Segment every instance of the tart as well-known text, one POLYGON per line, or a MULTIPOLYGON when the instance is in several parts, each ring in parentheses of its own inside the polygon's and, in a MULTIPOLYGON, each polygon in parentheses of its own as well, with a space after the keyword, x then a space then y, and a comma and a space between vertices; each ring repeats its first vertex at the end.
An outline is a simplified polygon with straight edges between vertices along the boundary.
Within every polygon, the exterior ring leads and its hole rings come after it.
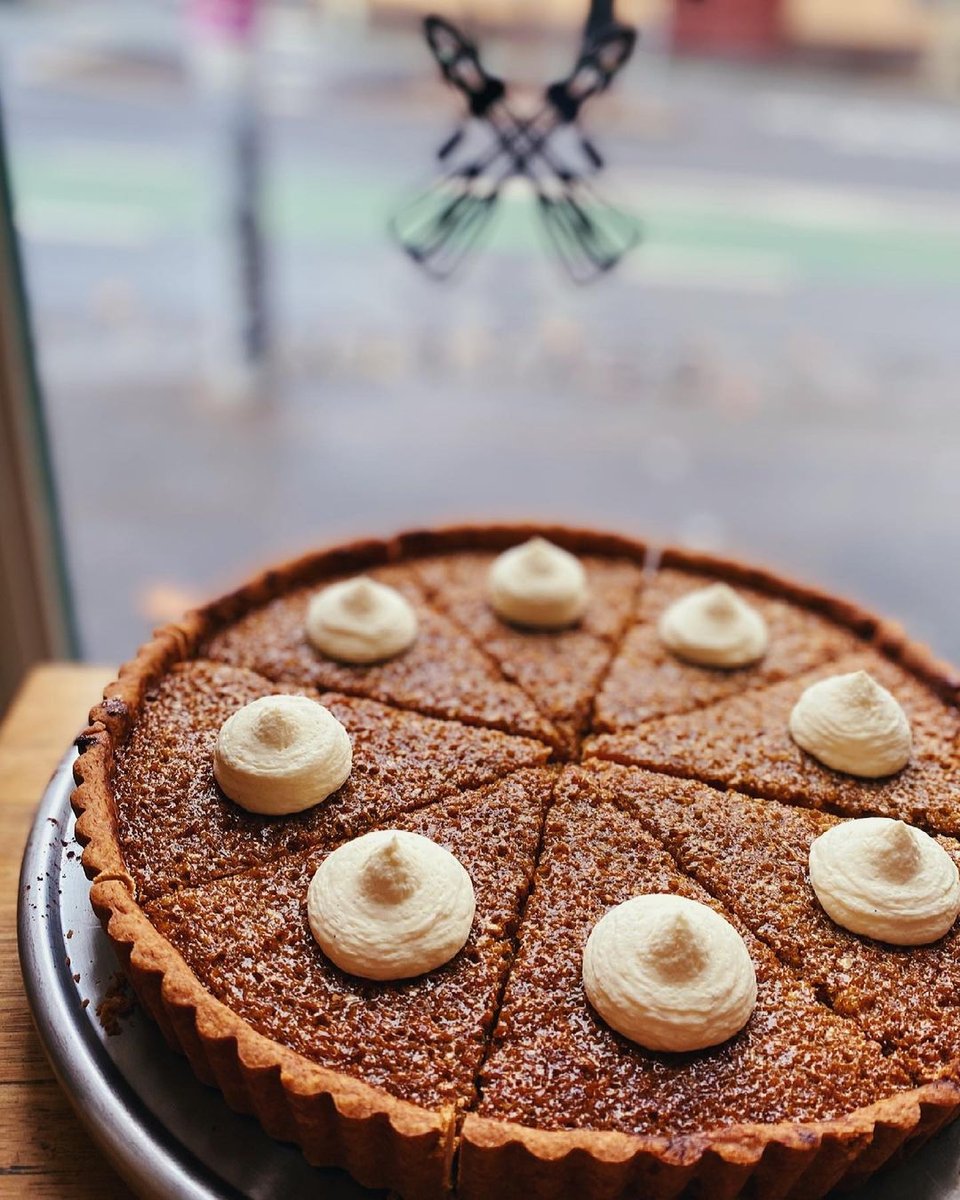
POLYGON ((677 1196, 818 1197, 839 1182, 862 1181, 902 1148, 919 1144, 960 1111, 957 929, 931 946, 895 948, 840 930, 820 908, 805 874, 811 840, 843 821, 865 815, 898 816, 933 834, 960 861, 960 679, 891 625, 847 602, 739 564, 563 527, 489 526, 420 531, 336 548, 285 565, 159 632, 107 690, 79 741, 74 800, 93 903, 143 1004, 200 1076, 279 1139, 299 1143, 311 1163, 342 1166, 363 1184, 408 1196, 677 1196), (630 897, 665 892, 708 906, 740 933, 757 974, 758 1002, 742 1031, 708 1050, 653 1054, 611 1030, 588 1004, 578 972, 586 934, 606 909, 630 897), (423 834, 457 855, 475 885, 476 915, 466 945, 443 966, 409 981, 379 984, 342 973, 315 943, 307 920, 306 887, 314 871, 351 840, 380 828, 423 834), (319 699, 347 729, 354 751, 351 775, 325 802, 294 816, 261 816, 239 808, 219 790, 211 759, 221 723, 249 702, 280 693, 319 699), (897 776, 868 782, 831 771, 792 743, 786 725, 794 702, 812 681, 864 668, 897 696, 913 725, 913 757, 897 776), (397 590, 417 614, 418 638, 406 651, 373 666, 340 663, 314 649, 303 628, 313 592, 361 573, 397 590), (540 632, 505 622, 489 608, 485 581, 494 557, 537 534, 579 557, 590 589, 587 610, 570 628, 540 632), (765 617, 771 644, 759 664, 720 669, 683 664, 660 645, 656 624, 665 606, 693 588, 726 582, 765 617))

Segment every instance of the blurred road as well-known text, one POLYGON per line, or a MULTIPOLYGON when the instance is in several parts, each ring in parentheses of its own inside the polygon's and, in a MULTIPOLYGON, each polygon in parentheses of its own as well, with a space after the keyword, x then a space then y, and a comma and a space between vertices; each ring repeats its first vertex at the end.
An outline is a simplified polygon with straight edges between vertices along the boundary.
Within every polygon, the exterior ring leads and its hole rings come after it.
MULTIPOLYGON (((742 553, 853 595, 904 620, 940 652, 960 661, 958 520, 960 505, 960 112, 902 79, 669 62, 649 47, 588 119, 612 166, 600 187, 644 220, 645 242, 615 276, 586 291, 567 287, 543 252, 526 196, 511 194, 490 244, 461 281, 431 286, 387 241, 385 217, 428 173, 434 147, 453 124, 457 103, 441 89, 415 34, 281 9, 268 20, 261 63, 269 172, 267 215, 278 348, 270 403, 253 410, 211 402, 199 384, 206 201, 213 186, 208 123, 186 67, 177 9, 154 4, 51 4, 0 10, 0 68, 17 199, 86 651, 99 659, 128 654, 150 624, 267 560, 335 535, 468 515, 541 514, 597 522, 742 553)), ((490 47, 491 66, 535 85, 565 70, 568 46, 499 42, 490 47)))

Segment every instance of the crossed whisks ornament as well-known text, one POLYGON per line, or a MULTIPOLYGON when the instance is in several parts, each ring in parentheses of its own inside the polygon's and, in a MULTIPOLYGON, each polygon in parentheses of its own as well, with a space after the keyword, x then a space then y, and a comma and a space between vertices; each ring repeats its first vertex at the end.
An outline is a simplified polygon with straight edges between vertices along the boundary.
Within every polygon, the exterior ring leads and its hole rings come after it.
MULTIPOLYGON (((482 153, 442 174, 430 187, 399 210, 390 223, 392 233, 409 256, 435 279, 451 277, 478 242, 490 223, 505 183, 520 176, 532 186, 542 224, 562 267, 575 283, 586 284, 610 270, 640 239, 639 221, 601 198, 589 182, 584 171, 571 166, 551 142, 561 128, 576 128, 583 104, 607 88, 634 51, 636 32, 614 21, 597 32, 588 31, 572 73, 545 88, 543 106, 530 118, 517 117, 506 102, 507 86, 482 67, 476 46, 449 21, 437 16, 428 16, 424 23, 425 38, 445 80, 466 98, 469 117, 486 125, 493 133, 493 144, 482 153)), ((600 170, 604 161, 593 143, 577 129, 578 140, 590 173, 600 170)), ((445 163, 464 140, 467 120, 438 149, 437 157, 445 163)))

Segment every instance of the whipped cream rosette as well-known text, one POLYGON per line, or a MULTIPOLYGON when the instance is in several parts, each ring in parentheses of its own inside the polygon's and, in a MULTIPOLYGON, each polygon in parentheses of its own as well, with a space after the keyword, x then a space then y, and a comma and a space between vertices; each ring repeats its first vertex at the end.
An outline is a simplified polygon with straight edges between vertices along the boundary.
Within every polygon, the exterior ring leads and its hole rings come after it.
POLYGON ((866 671, 860 671, 831 677, 813 684, 804 691, 791 713, 789 727, 793 740, 827 767, 863 778, 878 778, 896 773, 908 763, 912 749, 912 736, 909 722, 901 706, 890 692, 875 681, 866 671))
POLYGON ((501 553, 491 566, 488 581, 489 600, 496 613, 506 621, 531 628, 558 629, 571 625, 580 619, 586 609, 589 597, 585 571, 582 565, 575 556, 544 539, 538 537, 501 553))
POLYGON ((346 729, 326 707, 306 696, 279 694, 259 698, 235 712, 220 727, 214 754, 214 776, 227 797, 248 811, 270 815, 296 813, 322 802, 346 781, 352 766, 352 745, 346 729))
POLYGON ((684 595, 668 607, 659 618, 658 631, 662 643, 678 657, 696 665, 733 668, 756 662, 765 654, 768 644, 768 631, 764 618, 725 583, 717 583, 684 595))
POLYGON ((475 892, 467 871, 453 854, 424 836, 400 830, 379 830, 360 836, 334 850, 321 864, 309 885, 307 901, 308 922, 316 941, 335 964, 348 973, 375 980, 394 980, 418 976, 437 968, 457 954, 468 939, 475 912, 475 892))
POLYGON ((756 1003, 757 987, 754 967, 742 937, 722 916, 703 904, 672 894, 653 894, 633 898, 608 911, 593 928, 584 949, 583 982, 587 998, 606 1023, 627 1038, 653 1051, 688 1051, 710 1047, 725 1041, 745 1025, 756 1003))
POLYGON ((365 664, 387 660, 406 650, 416 639, 418 626, 416 614, 408 600, 397 590, 364 575, 326 587, 311 598, 306 619, 306 632, 311 644, 327 657, 346 663, 365 664))
POLYGON ((950 930, 960 911, 960 875, 953 859, 933 837, 901 821, 879 817, 853 819, 837 825, 818 837, 811 845, 809 860, 810 882, 826 914, 845 929, 896 945, 923 945, 937 940, 950 930))

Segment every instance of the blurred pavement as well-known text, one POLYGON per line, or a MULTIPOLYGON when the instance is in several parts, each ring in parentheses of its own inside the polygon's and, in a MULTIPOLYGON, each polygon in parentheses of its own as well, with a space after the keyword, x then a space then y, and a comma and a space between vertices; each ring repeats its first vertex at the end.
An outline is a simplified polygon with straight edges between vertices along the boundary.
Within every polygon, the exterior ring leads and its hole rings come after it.
MULTIPOLYGON (((407 523, 478 515, 545 515, 601 524, 739 553, 844 592, 902 619, 941 653, 960 661, 958 519, 960 508, 960 111, 900 78, 847 77, 801 69, 669 62, 648 47, 588 122, 612 165, 599 188, 642 216, 646 241, 612 278, 584 291, 567 287, 543 252, 525 196, 511 196, 490 244, 460 281, 442 288, 425 281, 386 239, 385 217, 429 173, 432 152, 457 117, 457 102, 441 88, 416 36, 285 9, 273 13, 263 42, 264 107, 268 139, 271 290, 279 341, 271 400, 255 411, 212 402, 199 385, 204 199, 210 186, 203 113, 183 62, 182 31, 175 7, 85 3, 0 10, 0 69, 14 180, 86 653, 101 660, 129 654, 150 625, 271 559, 345 533, 393 530, 407 523)), ((496 44, 490 65, 536 85, 564 71, 570 47, 496 44)))

